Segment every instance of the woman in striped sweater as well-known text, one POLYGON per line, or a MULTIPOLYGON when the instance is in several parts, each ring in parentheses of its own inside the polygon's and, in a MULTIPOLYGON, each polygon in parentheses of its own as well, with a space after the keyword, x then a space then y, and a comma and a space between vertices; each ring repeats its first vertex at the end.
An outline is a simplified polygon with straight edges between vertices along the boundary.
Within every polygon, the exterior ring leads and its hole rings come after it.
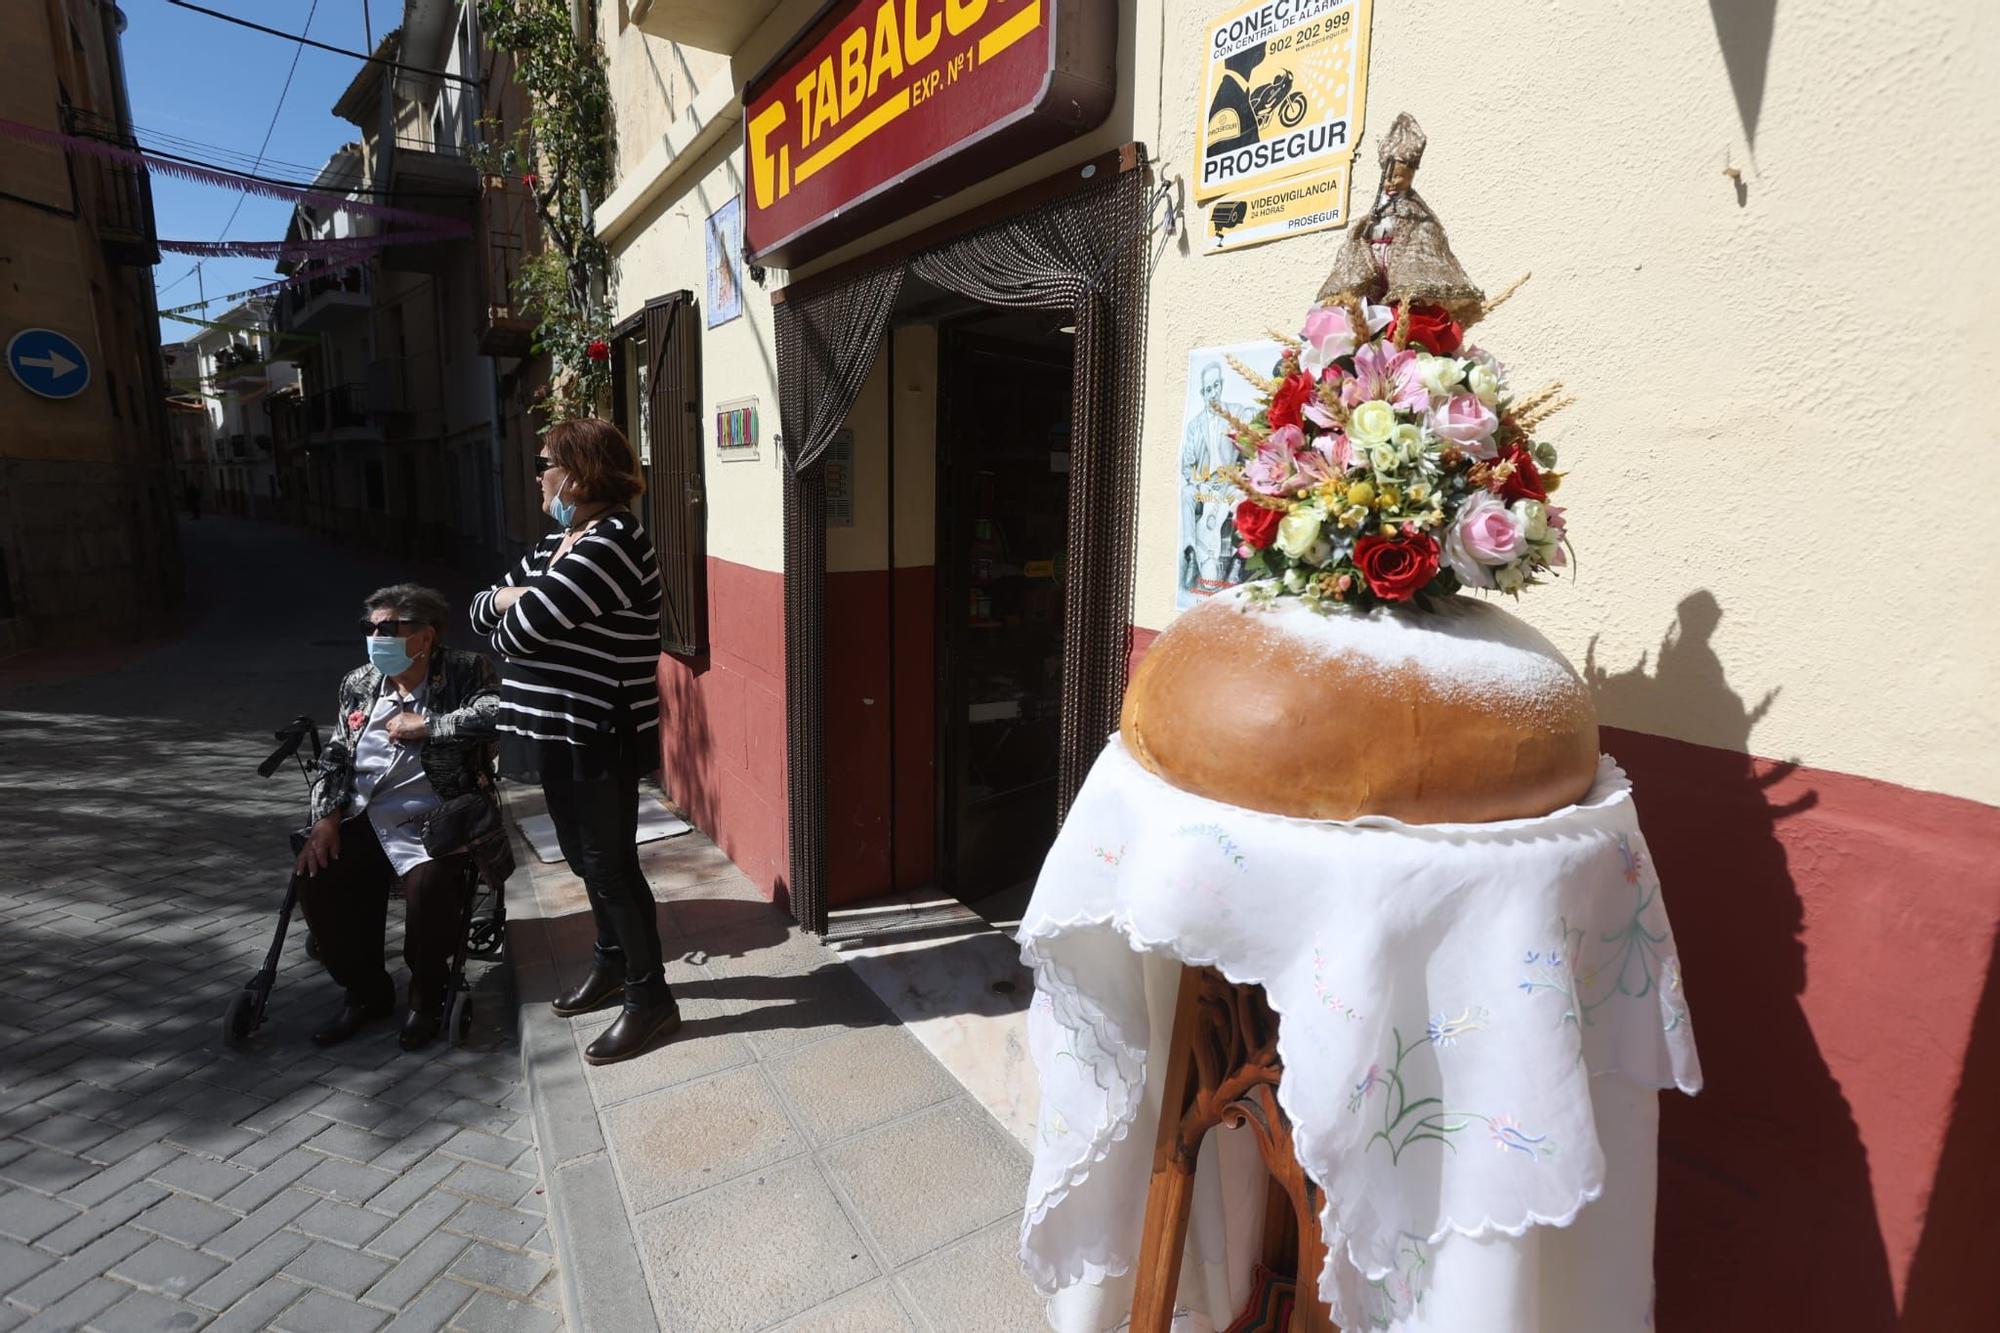
POLYGON ((585 885, 597 929, 593 965, 583 984, 553 1002, 556 1014, 586 1013, 622 996, 623 1012, 584 1052, 593 1065, 628 1059, 679 1027, 680 1015, 664 976, 654 902, 635 848, 639 778, 659 767, 656 671, 659 643, 660 586, 654 547, 628 505, 644 488, 634 450, 615 425, 587 418, 557 423, 546 432, 537 465, 545 510, 559 525, 498 585, 475 598, 471 620, 505 661, 498 727, 535 741, 547 803, 564 856, 585 885))

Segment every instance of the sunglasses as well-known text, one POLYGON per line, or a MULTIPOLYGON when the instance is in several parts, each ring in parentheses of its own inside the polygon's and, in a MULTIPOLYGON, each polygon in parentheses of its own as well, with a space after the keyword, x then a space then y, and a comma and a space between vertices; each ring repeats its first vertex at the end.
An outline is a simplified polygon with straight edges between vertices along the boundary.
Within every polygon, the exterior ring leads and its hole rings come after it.
POLYGON ((407 620, 391 618, 376 622, 363 622, 369 637, 377 637, 400 636, 404 633, 428 627, 427 622, 411 619, 407 620))
POLYGON ((536 477, 540 477, 550 470, 558 465, 551 459, 546 456, 538 455, 534 460, 534 470, 536 477))

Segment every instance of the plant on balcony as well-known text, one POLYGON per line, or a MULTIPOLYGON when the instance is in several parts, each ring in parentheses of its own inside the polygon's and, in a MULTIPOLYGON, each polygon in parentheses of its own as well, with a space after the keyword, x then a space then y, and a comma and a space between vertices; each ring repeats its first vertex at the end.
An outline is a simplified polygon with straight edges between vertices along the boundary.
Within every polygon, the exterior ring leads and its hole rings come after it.
POLYGON ((608 395, 611 368, 605 352, 610 319, 603 296, 608 254, 594 231, 589 207, 609 190, 611 170, 611 101, 601 53, 594 36, 580 42, 572 26, 568 0, 482 0, 479 13, 488 43, 512 55, 515 77, 530 96, 529 122, 511 131, 491 117, 481 123, 488 140, 473 151, 476 163, 487 176, 520 181, 532 198, 550 248, 521 266, 513 291, 525 314, 537 320, 534 349, 552 357, 551 393, 539 406, 552 421, 594 414, 608 395))

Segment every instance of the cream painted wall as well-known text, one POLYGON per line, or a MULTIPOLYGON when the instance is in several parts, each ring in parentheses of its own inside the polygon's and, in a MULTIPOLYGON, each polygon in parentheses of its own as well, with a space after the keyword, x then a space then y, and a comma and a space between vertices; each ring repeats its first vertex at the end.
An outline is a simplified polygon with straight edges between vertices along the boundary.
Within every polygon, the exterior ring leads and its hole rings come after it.
MULTIPOLYGON (((1930 0, 1777 7, 1768 59, 1749 41, 1733 53, 1740 68, 1766 71, 1754 143, 1746 130, 1710 5, 1698 0, 1573 0, 1530 7, 1376 0, 1368 128, 1354 198, 1364 208, 1376 182, 1372 140, 1401 109, 1419 116, 1432 142, 1419 182, 1471 274, 1493 291, 1532 269, 1534 280, 1478 333, 1528 387, 1561 378, 1580 399, 1548 432, 1562 451, 1581 578, 1532 592, 1518 609, 1578 662, 1599 668, 1607 723, 1994 802, 2000 800, 2000 704, 1991 685, 2000 621, 1982 608, 2000 582, 2000 559, 1966 522, 2000 500, 1989 458, 2000 439, 1972 366, 2000 354, 2000 334, 1979 318, 1995 296, 2000 183, 1985 166, 2000 146, 1990 89, 2000 80, 2000 7, 1930 0)), ((1297 325, 1338 244, 1328 232, 1219 257, 1168 244, 1152 287, 1135 621, 1157 629, 1172 619, 1177 439, 1188 349, 1297 325)), ((1204 22, 1223 4, 1122 0, 1120 99, 1105 127, 788 276, 804 276, 1129 140, 1146 143, 1168 178, 1189 170, 1204 22)), ((659 291, 702 284, 701 219, 738 187, 735 134, 618 242, 621 314, 659 291)), ((760 463, 710 467, 711 551, 765 569, 781 568, 779 480, 769 447, 760 463)), ((760 394, 768 441, 777 418, 768 297, 751 285, 744 318, 705 340, 705 399, 760 394)), ((782 41, 765 32, 756 41, 758 63, 782 41)))
MULTIPOLYGON (((1417 115, 1431 140, 1417 186, 1445 223, 1463 264, 1491 292, 1532 269, 1534 279, 1477 334, 1530 387, 1561 378, 1580 399, 1548 431, 1562 452, 1580 578, 1523 596, 1518 610, 1573 657, 1613 672, 1601 695, 1607 723, 2000 802, 2000 718, 1992 664, 2000 654, 2000 558, 1975 525, 2000 499, 1991 462, 2000 433, 1978 365, 2000 354, 1990 313, 2000 269, 1988 240, 2000 232, 1999 123, 2000 7, 1936 0, 1778 6, 1754 147, 1746 135, 1710 8, 1703 0, 1596 0, 1528 6, 1376 0, 1367 142, 1354 195, 1364 208, 1377 184, 1372 141, 1402 109, 1417 115), (1722 172, 1741 170, 1745 196, 1722 172)), ((1157 628, 1173 616, 1174 470, 1188 348, 1294 328, 1332 260, 1337 237, 1325 233, 1219 257, 1168 251, 1152 292, 1137 622, 1157 628)), ((1219 4, 1170 4, 1165 88, 1197 85, 1201 23, 1219 4)), ((1197 109, 1185 103, 1159 136, 1169 173, 1187 172, 1197 109)))

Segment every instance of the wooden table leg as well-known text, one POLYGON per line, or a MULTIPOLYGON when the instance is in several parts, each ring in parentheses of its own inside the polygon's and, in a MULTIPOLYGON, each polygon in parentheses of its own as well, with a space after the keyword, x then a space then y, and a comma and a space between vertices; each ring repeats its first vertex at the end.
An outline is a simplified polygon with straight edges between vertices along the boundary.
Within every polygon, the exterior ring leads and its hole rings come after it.
POLYGON ((1190 1216, 1195 1168, 1204 1135, 1219 1123, 1250 1128, 1272 1181, 1265 1218, 1264 1258, 1268 1266, 1294 1268, 1297 1294, 1288 1333, 1340 1333, 1316 1288, 1328 1254, 1318 1226, 1318 1192, 1295 1158, 1289 1124, 1275 1097, 1282 1071, 1276 1055, 1277 1019, 1258 987, 1234 985, 1209 968, 1183 968, 1176 999, 1145 1218, 1137 1262, 1130 1333, 1168 1333, 1174 1310, 1190 1216))
POLYGON ((1183 968, 1178 989, 1150 1184, 1139 1252, 1130 1333, 1169 1333, 1175 1305, 1190 1214, 1195 1165, 1194 1156, 1184 1151, 1181 1120, 1193 1096, 1194 1070, 1192 1032, 1203 983, 1201 968, 1183 968))

